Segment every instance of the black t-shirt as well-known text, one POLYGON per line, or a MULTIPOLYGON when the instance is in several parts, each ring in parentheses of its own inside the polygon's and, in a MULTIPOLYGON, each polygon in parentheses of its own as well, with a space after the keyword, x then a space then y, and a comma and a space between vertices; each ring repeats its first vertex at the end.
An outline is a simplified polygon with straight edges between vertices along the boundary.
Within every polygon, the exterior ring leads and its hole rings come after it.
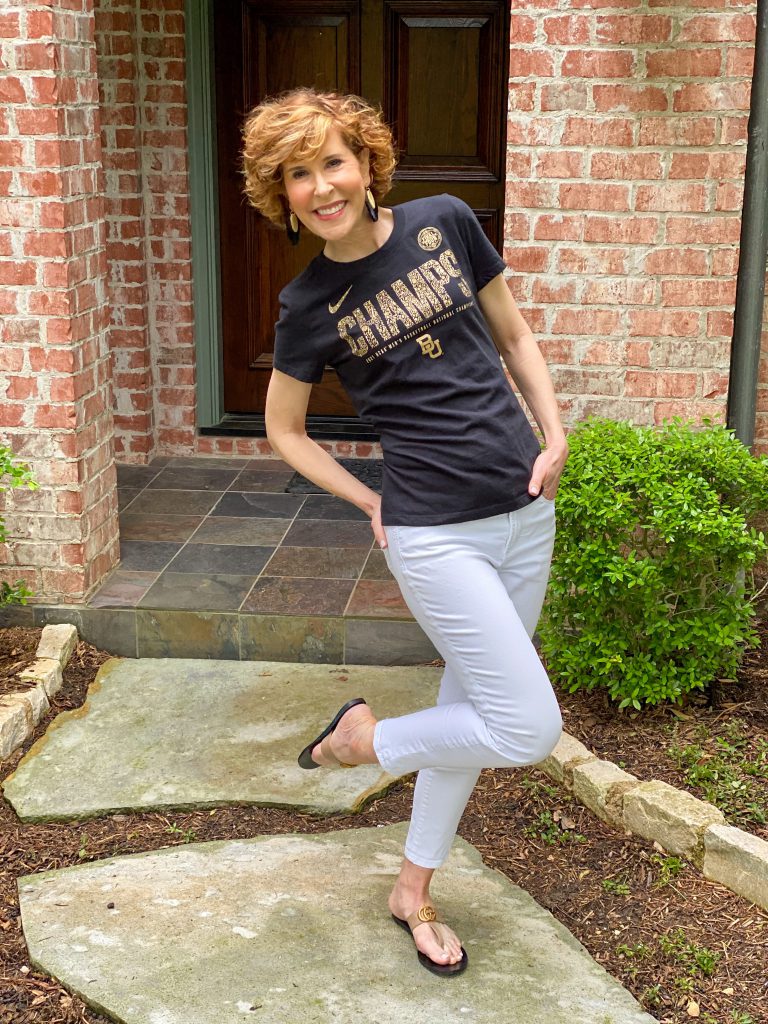
POLYGON ((526 489, 540 446, 503 372, 499 356, 477 301, 477 293, 505 268, 467 204, 445 195, 412 201, 393 208, 394 228, 381 249, 353 262, 336 262, 321 254, 280 293, 280 317, 276 327, 274 367, 303 382, 319 382, 326 364, 333 366, 361 417, 371 422, 380 434, 384 465, 381 521, 386 525, 440 525, 479 519, 521 508, 533 500, 526 489))

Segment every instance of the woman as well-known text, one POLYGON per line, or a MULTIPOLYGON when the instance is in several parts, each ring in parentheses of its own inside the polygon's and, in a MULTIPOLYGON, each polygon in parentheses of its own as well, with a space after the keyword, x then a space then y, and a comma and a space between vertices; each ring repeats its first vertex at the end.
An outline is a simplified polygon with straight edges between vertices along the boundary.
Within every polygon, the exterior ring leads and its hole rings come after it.
POLYGON ((388 901, 394 921, 411 931, 422 965, 437 974, 460 974, 468 958, 455 932, 438 922, 429 896, 430 880, 447 855, 461 815, 482 767, 526 766, 546 758, 560 737, 561 719, 554 693, 530 640, 543 603, 554 537, 554 497, 568 451, 549 374, 538 348, 505 283, 502 262, 467 205, 449 195, 417 200, 389 209, 377 205, 389 190, 395 163, 391 135, 378 113, 358 97, 297 90, 261 104, 250 115, 244 128, 246 191, 252 204, 296 240, 303 228, 325 240, 323 252, 283 291, 265 416, 270 444, 284 460, 315 483, 364 510, 407 604, 446 662, 436 707, 378 722, 362 698, 348 702, 298 759, 303 768, 379 764, 394 776, 418 770, 413 811, 401 872, 388 901), (379 430, 385 462, 382 498, 350 474, 305 434, 305 417, 312 384, 320 380, 326 363, 334 367, 361 415, 379 430), (543 452, 502 372, 499 353, 519 387, 546 440, 543 452))

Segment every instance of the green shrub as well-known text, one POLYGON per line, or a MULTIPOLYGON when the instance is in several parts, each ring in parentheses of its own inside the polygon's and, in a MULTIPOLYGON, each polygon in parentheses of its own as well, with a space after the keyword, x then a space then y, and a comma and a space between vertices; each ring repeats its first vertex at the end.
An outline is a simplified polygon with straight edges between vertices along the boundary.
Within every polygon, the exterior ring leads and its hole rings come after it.
MULTIPOLYGON (((35 490, 37 485, 32 478, 29 468, 22 464, 13 464, 13 453, 7 448, 0 445, 0 491, 5 491, 9 487, 14 488, 24 486, 35 490)), ((20 580, 12 584, 5 581, 0 581, 0 607, 13 603, 25 604, 28 597, 33 596, 20 580)), ((5 542, 6 538, 4 518, 0 515, 0 544, 5 542)))
POLYGON ((626 422, 592 419, 578 426, 569 436, 570 453, 558 495, 558 534, 547 601, 540 626, 542 650, 553 678, 570 691, 603 687, 621 707, 680 701, 686 693, 707 688, 716 678, 733 678, 745 647, 755 645, 752 569, 767 547, 763 535, 754 528, 755 518, 768 509, 768 459, 755 457, 725 428, 707 423, 700 430, 676 420, 659 428, 638 428, 626 422))

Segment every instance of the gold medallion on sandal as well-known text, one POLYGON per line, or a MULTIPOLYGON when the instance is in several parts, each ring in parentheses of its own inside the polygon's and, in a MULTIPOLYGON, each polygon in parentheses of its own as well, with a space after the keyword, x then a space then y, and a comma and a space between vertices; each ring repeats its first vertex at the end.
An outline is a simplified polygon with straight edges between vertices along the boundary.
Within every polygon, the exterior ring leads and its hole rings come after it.
POLYGON ((417 915, 420 922, 427 923, 435 921, 437 917, 437 913, 434 907, 430 906, 423 906, 418 910, 417 915))

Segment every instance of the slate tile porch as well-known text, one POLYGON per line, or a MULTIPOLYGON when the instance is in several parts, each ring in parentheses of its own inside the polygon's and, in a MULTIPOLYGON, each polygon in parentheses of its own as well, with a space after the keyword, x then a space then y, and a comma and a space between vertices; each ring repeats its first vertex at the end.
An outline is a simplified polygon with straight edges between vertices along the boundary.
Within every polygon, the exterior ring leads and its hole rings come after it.
POLYGON ((266 460, 162 457, 143 467, 118 465, 118 490, 121 536, 121 562, 85 605, 56 606, 37 604, 3 610, 3 624, 45 624, 49 622, 74 622, 82 637, 114 654, 132 657, 188 657, 370 664, 417 664, 432 661, 437 653, 412 617, 373 537, 366 515, 348 503, 326 494, 285 492, 294 471, 280 460, 266 460))

